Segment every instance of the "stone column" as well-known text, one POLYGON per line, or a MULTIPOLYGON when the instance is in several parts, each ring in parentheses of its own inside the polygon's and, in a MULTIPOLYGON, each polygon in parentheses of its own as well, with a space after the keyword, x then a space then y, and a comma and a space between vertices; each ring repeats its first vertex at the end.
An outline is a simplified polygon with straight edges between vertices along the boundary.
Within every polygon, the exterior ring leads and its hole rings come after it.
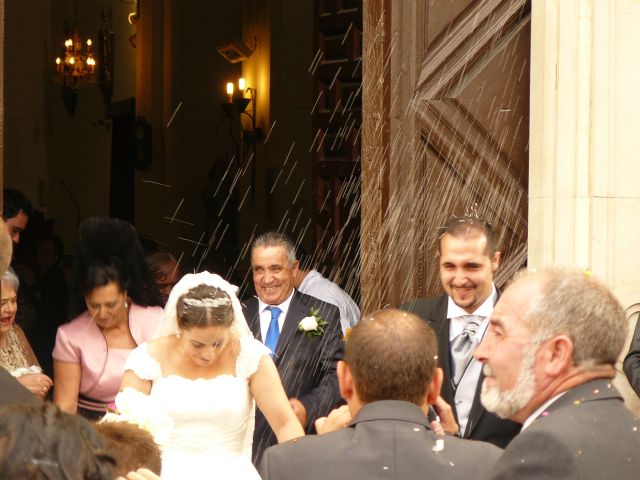
MULTIPOLYGON (((637 48, 640 43, 640 3, 636 0, 533 0, 532 19, 529 221, 529 266, 534 268, 546 265, 573 265, 590 270, 612 288, 627 310, 630 324, 634 325, 640 311, 640 257, 638 253, 640 197, 637 181, 640 177, 640 88, 640 56, 637 48)), ((625 393, 629 392, 627 382, 619 378, 617 383, 625 393)), ((638 409, 640 401, 631 393, 628 398, 638 409)))

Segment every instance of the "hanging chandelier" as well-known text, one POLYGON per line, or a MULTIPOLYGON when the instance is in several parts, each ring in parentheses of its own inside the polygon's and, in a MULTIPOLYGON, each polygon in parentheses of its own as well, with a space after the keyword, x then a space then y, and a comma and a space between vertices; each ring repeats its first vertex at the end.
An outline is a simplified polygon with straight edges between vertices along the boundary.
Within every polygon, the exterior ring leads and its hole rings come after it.
POLYGON ((77 31, 78 19, 78 0, 74 0, 74 12, 73 27, 69 28, 65 21, 65 37, 63 54, 55 58, 55 78, 57 82, 62 84, 62 99, 69 114, 73 116, 76 106, 78 89, 88 84, 96 81, 97 64, 93 52, 93 42, 89 37, 84 43, 77 31))
POLYGON ((84 43, 79 36, 76 28, 68 31, 64 44, 64 55, 55 59, 56 69, 56 75, 64 88, 76 90, 86 84, 95 82, 96 78, 96 61, 92 51, 93 43, 89 37, 84 43))

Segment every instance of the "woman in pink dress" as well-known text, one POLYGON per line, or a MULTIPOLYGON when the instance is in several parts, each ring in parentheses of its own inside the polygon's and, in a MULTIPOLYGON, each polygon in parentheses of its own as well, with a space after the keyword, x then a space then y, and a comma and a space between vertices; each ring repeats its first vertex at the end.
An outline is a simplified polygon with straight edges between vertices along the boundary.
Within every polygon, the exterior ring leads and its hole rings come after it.
POLYGON ((108 404, 113 402, 118 391, 124 371, 124 363, 129 353, 138 345, 151 339, 162 319, 161 299, 150 270, 144 257, 137 233, 129 223, 120 220, 104 218, 92 218, 82 223, 79 230, 72 283, 72 295, 71 312, 75 317, 69 322, 59 327, 53 352, 54 366, 54 403, 64 411, 71 413, 78 412, 91 419, 99 418, 106 412, 108 404))

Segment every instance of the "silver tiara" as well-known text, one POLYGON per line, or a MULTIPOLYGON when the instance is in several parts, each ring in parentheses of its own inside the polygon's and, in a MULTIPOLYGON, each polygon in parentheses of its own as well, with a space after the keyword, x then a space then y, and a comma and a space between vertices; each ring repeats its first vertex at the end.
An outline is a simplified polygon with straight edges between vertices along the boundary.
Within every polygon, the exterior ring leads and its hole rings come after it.
POLYGON ((221 297, 219 298, 212 298, 196 299, 184 298, 183 301, 184 305, 189 307, 206 308, 213 308, 221 306, 230 305, 232 301, 227 297, 221 297))

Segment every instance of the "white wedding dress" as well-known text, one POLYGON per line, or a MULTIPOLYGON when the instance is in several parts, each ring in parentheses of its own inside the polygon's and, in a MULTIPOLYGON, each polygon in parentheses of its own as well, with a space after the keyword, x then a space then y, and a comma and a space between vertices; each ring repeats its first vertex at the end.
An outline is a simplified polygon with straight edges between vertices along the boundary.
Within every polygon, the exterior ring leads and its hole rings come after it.
POLYGON ((240 352, 236 361, 236 375, 225 374, 209 379, 189 379, 175 375, 164 376, 158 362, 149 355, 146 343, 139 346, 129 356, 125 368, 133 371, 138 377, 152 381, 152 388, 148 398, 155 411, 165 412, 171 419, 173 424, 162 447, 162 479, 256 479, 260 478, 251 461, 251 449, 254 421, 254 402, 249 390, 248 379, 257 370, 261 357, 270 352, 263 344, 248 335, 240 339, 240 352))

